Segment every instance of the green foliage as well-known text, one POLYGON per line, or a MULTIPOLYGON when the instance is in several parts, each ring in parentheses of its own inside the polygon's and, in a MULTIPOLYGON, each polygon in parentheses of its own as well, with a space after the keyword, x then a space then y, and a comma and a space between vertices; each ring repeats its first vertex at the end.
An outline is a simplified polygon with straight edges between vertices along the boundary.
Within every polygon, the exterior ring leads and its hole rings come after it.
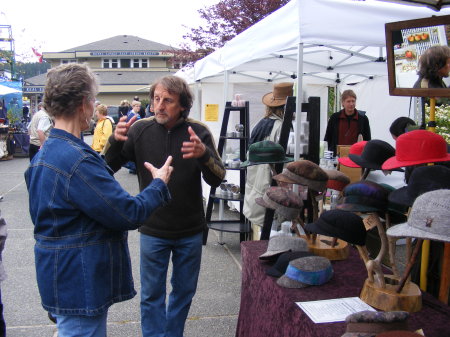
POLYGON ((50 67, 50 64, 46 62, 38 63, 40 62, 28 63, 17 62, 16 65, 16 74, 17 78, 21 78, 25 80, 32 77, 42 74, 45 74, 50 67))
MULTIPOLYGON (((436 129, 436 133, 440 135, 445 139, 447 143, 450 143, 450 105, 448 104, 441 104, 443 105, 436 106, 435 109, 435 120, 437 125, 436 129)), ((430 109, 428 105, 426 105, 426 112, 427 120, 429 120, 430 114, 429 116, 429 111, 430 109)))
POLYGON ((14 105, 7 110, 7 116, 9 124, 9 125, 13 126, 19 122, 21 121, 23 115, 22 112, 18 106, 14 105))

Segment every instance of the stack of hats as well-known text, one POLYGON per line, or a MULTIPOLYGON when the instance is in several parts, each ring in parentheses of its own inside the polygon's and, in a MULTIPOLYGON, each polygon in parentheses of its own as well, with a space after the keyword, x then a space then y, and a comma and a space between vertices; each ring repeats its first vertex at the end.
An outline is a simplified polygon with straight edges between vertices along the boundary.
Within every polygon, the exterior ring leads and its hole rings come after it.
POLYGON ((450 189, 444 189, 427 192, 419 196, 415 200, 408 218, 407 223, 399 224, 395 226, 391 227, 387 230, 387 235, 395 237, 410 237, 426 239, 446 242, 450 242, 450 189))
POLYGON ((302 288, 310 286, 316 286, 321 285, 329 281, 333 275, 333 270, 330 262, 327 258, 318 256, 306 256, 308 257, 303 257, 290 261, 288 266, 284 275, 277 280, 277 284, 286 288, 302 288))
POLYGON ((277 164, 290 162, 294 159, 286 157, 286 152, 281 145, 269 140, 262 141, 251 144, 248 150, 248 159, 242 163, 241 163, 240 167, 246 167, 254 165, 267 164, 277 164))
POLYGON ((385 161, 382 166, 382 170, 392 170, 401 167, 407 167, 421 164, 441 162, 450 161, 450 155, 447 151, 447 145, 445 139, 441 136, 430 131, 422 130, 415 130, 402 134, 397 138, 396 145, 395 155, 385 161))
POLYGON ((259 256, 259 259, 263 260, 274 261, 283 253, 288 252, 299 252, 297 251, 308 252, 308 246, 307 242, 303 238, 290 236, 274 236, 269 239, 268 246, 266 252, 259 256))
POLYGON ((366 241, 366 230, 362 219, 354 213, 340 210, 331 210, 322 213, 318 220, 312 223, 308 223, 306 226, 306 230, 310 232, 340 239, 352 244, 364 246, 366 241))
POLYGON ((408 330, 408 319, 409 315, 408 312, 402 311, 379 312, 375 311, 366 310, 364 311, 357 312, 346 317, 346 332, 340 337, 374 337, 381 333, 388 331, 408 330))
POLYGON ((349 154, 349 158, 355 163, 361 167, 373 170, 381 170, 384 162, 389 158, 395 155, 395 149, 388 143, 381 140, 375 139, 367 142, 361 154, 360 155, 354 154, 349 154))
POLYGON ((286 166, 280 174, 274 176, 273 179, 281 182, 293 184, 298 184, 306 186, 312 190, 321 192, 326 189, 328 180, 328 176, 326 172, 316 164, 310 161, 306 160, 298 160, 288 164, 286 166))
POLYGON ((266 270, 266 274, 270 276, 278 278, 284 275, 290 262, 291 261, 300 258, 310 256, 314 256, 314 254, 310 252, 306 251, 288 251, 290 252, 281 253, 283 254, 279 255, 276 261, 273 266, 266 270))
MULTIPOLYGON (((356 155, 361 155, 367 143, 367 141, 361 141, 351 145, 351 146, 349 150, 349 154, 356 155)), ((360 166, 354 162, 348 157, 339 157, 338 160, 340 164, 349 167, 355 168, 359 168, 360 166)))
POLYGON ((327 188, 333 189, 338 191, 342 191, 349 183, 350 185, 350 178, 344 173, 340 171, 324 169, 324 170, 328 176, 327 188))
POLYGON ((254 200, 259 205, 263 207, 273 209, 281 216, 286 220, 292 220, 296 218, 300 215, 300 211, 303 206, 303 202, 299 195, 288 189, 281 187, 269 187, 265 192, 263 196, 254 200))

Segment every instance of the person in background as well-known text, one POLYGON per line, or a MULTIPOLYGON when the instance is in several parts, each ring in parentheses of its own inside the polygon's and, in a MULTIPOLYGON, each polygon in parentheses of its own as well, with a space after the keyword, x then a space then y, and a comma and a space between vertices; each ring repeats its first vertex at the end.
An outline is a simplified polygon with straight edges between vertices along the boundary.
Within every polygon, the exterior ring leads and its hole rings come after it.
POLYGON ((59 337, 89 336, 102 337, 107 336, 106 327, 108 309, 112 304, 133 298, 135 294, 126 231, 138 228, 157 209, 169 203, 171 199, 167 184, 173 169, 170 165, 172 157, 162 158, 160 170, 148 163, 143 163, 143 170, 152 182, 144 187, 138 195, 134 197, 127 193, 114 178, 112 171, 95 151, 80 139, 81 132, 89 127, 89 121, 93 117, 95 97, 98 87, 94 73, 84 64, 71 63, 52 68, 47 74, 44 96, 44 106, 55 121, 55 126, 51 131, 48 139, 25 172, 25 180, 29 195, 29 209, 34 228, 36 277, 43 307, 56 318, 59 337))
POLYGON ((171 203, 158 210, 145 220, 140 228, 141 312, 142 335, 146 337, 153 336, 182 337, 186 320, 193 297, 196 291, 201 262, 202 240, 206 224, 202 193, 202 177, 210 186, 218 187, 225 176, 225 170, 215 146, 212 134, 205 125, 188 117, 193 101, 193 95, 186 81, 176 76, 166 76, 156 81, 150 88, 150 98, 154 105, 155 117, 137 120, 135 115, 128 123, 123 116, 109 140, 110 146, 105 155, 106 162, 113 170, 117 170, 127 161, 135 161, 140 189, 144 189, 153 179, 144 171, 145 160, 158 166, 167 154, 173 155, 174 171, 169 186, 172 196, 171 203), (172 262, 171 292, 166 306, 166 281, 170 257, 172 262))
POLYGON ((30 162, 41 148, 48 137, 49 133, 53 126, 52 120, 51 119, 43 107, 45 105, 41 101, 38 105, 38 111, 34 114, 28 127, 28 132, 30 136, 29 156, 30 162))
POLYGON ((447 88, 447 86, 443 80, 443 78, 449 77, 450 69, 450 47, 446 46, 436 45, 428 48, 420 57, 418 63, 418 75, 420 76, 412 88, 447 88))
MULTIPOLYGON (((285 104, 288 96, 293 96, 293 83, 286 82, 284 83, 276 83, 273 87, 273 91, 263 96, 262 101, 266 107, 265 115, 255 126, 252 131, 249 143, 249 146, 254 143, 265 140, 269 140, 278 143, 281 131, 283 121, 285 104)), ((245 188, 245 194, 243 208, 243 213, 252 225, 253 239, 259 239, 258 233, 263 224, 266 209, 255 202, 255 199, 263 196, 265 191, 269 187, 272 180, 272 172, 269 164, 264 164, 260 165, 250 166, 247 169, 247 178, 245 188)))
MULTIPOLYGON (((138 113, 139 113, 140 118, 145 118, 146 113, 145 108, 147 108, 143 106, 141 102, 140 108, 138 113)), ((140 103, 140 100, 138 96, 134 96, 134 101, 139 101, 140 103)))
POLYGON ((356 103, 357 95, 351 90, 345 90, 341 96, 341 100, 343 109, 338 112, 332 114, 328 122, 324 139, 324 141, 327 141, 329 151, 333 151, 334 156, 337 154, 337 145, 352 145, 357 142, 364 140, 368 141, 371 140, 371 132, 368 118, 365 113, 356 109, 356 103))
POLYGON ((134 100, 131 105, 132 109, 128 112, 127 117, 127 122, 131 120, 134 117, 132 116, 137 116, 137 119, 141 119, 140 112, 139 114, 141 107, 141 102, 139 101, 134 100))
POLYGON ((97 121, 95 129, 93 138, 92 147, 96 152, 101 153, 103 150, 109 137, 111 136, 113 130, 113 126, 111 121, 107 117, 107 106, 101 104, 96 107, 96 115, 97 121))
POLYGON ((130 105, 128 101, 129 100, 122 100, 118 108, 118 120, 120 120, 120 118, 127 115, 131 108, 130 109, 130 105))
MULTIPOLYGON (((7 226, 5 220, 1 216, 1 209, 0 211, 0 282, 3 282, 6 278, 7 277, 3 264, 2 253, 5 247, 5 243, 7 236, 7 226)), ((1 296, 1 287, 0 290, 0 337, 5 337, 6 335, 6 326, 3 313, 3 304, 1 296)))
POLYGON ((394 140, 395 140, 401 135, 410 130, 407 129, 409 128, 417 126, 416 125, 415 121, 407 117, 399 117, 393 121, 389 129, 390 133, 394 140))
POLYGON ((25 103, 23 106, 22 110, 23 116, 23 121, 25 124, 28 123, 29 119, 29 108, 27 104, 25 103))

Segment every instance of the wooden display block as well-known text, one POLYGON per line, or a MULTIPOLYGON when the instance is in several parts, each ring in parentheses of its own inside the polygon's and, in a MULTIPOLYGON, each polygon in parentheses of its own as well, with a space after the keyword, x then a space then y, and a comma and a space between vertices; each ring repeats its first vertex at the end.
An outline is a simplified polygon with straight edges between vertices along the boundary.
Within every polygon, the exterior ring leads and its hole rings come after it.
POLYGON ((381 288, 374 283, 366 279, 360 295, 361 300, 373 307, 385 311, 406 311, 410 313, 420 311, 422 307, 422 298, 420 288, 415 284, 411 282, 406 283, 401 292, 397 294, 396 290, 399 283, 398 279, 391 275, 385 275, 385 287, 381 288))
POLYGON ((300 236, 307 241, 308 245, 309 251, 318 256, 325 257, 332 261, 335 260, 344 260, 348 258, 349 252, 349 246, 347 242, 339 239, 338 238, 334 247, 330 246, 334 239, 328 236, 320 235, 315 236, 317 237, 313 241, 313 235, 308 236, 302 235, 300 236))
MULTIPOLYGON (((357 182, 361 180, 362 170, 361 168, 354 168, 345 166, 338 163, 338 170, 345 174, 350 178, 350 182, 352 183, 357 182)), ((348 157, 350 148, 350 145, 337 145, 337 155, 340 157, 348 157)))

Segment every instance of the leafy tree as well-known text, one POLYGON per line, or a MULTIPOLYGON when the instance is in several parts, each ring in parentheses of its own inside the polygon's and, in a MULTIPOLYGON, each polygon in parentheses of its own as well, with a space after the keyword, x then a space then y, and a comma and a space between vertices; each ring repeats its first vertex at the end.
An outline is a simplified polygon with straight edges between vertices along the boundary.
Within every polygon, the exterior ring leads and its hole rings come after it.
POLYGON ((16 65, 16 77, 19 78, 26 80, 27 79, 47 72, 48 69, 50 69, 50 64, 46 62, 38 63, 40 62, 27 63, 17 62, 16 65))
POLYGON ((182 37, 188 41, 181 44, 179 50, 174 51, 175 55, 173 61, 176 64, 191 64, 197 60, 211 53, 215 50, 223 46, 226 42, 289 2, 288 0, 222 0, 218 3, 198 10, 201 18, 206 21, 205 25, 194 28, 190 28, 190 32, 182 37))

